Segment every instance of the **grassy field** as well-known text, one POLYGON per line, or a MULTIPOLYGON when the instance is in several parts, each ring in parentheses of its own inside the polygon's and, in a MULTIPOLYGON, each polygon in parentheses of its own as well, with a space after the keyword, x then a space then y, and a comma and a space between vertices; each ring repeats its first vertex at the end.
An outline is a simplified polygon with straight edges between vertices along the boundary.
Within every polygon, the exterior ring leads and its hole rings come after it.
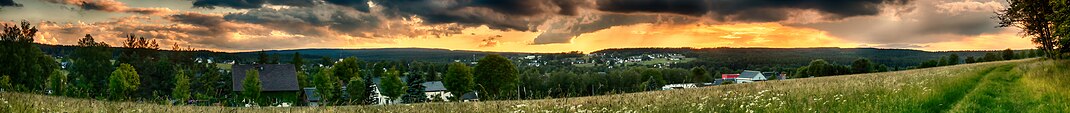
POLYGON ((248 108, 192 106, 175 106, 137 103, 133 102, 112 102, 18 93, 0 93, 0 112, 251 112, 255 113, 264 112, 490 112, 494 113, 505 112, 1070 112, 1070 79, 1070 61, 1062 61, 1027 59, 1019 60, 981 63, 879 73, 796 79, 716 86, 701 88, 586 97, 533 100, 471 102, 467 103, 430 103, 399 105, 368 106, 304 107, 276 108, 272 107, 248 108))

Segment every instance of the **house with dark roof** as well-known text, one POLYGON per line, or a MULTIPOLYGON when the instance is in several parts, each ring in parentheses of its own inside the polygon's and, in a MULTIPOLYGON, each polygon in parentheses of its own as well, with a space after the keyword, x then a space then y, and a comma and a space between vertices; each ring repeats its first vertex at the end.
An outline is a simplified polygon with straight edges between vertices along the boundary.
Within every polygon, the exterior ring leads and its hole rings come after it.
POLYGON ((767 80, 766 76, 762 74, 763 73, 759 71, 745 70, 743 72, 739 74, 738 78, 736 78, 736 83, 746 83, 758 81, 762 81, 767 80))
POLYGON ((431 100, 437 100, 450 101, 448 98, 452 97, 453 95, 452 93, 448 92, 441 81, 431 81, 429 82, 425 82, 420 84, 425 87, 424 88, 424 92, 428 99, 431 100))
POLYGON ((246 71, 251 70, 257 70, 259 73, 259 78, 261 82, 261 97, 262 101, 284 103, 290 103, 292 104, 300 101, 299 96, 302 89, 299 86, 295 66, 290 64, 256 64, 252 65, 232 65, 232 87, 233 91, 238 92, 244 91, 242 84, 246 76, 246 71))

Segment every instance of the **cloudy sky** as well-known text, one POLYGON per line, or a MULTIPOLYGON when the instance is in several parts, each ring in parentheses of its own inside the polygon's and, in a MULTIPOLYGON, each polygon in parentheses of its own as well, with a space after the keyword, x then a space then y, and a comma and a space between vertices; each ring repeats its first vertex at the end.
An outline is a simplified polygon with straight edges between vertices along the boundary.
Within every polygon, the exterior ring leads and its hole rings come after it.
POLYGON ((593 51, 610 48, 655 47, 770 47, 779 48, 804 47, 863 47, 920 49, 929 51, 996 49, 1026 49, 1034 47, 1029 40, 1020 37, 1016 28, 997 28, 992 13, 1007 6, 1002 0, 0 0, 0 23, 10 24, 28 20, 42 30, 36 41, 40 43, 71 45, 87 33, 112 45, 121 42, 123 36, 134 35, 157 40, 165 48, 175 45, 221 51, 245 51, 310 48, 381 48, 414 47, 465 50, 525 52, 540 52, 593 51))

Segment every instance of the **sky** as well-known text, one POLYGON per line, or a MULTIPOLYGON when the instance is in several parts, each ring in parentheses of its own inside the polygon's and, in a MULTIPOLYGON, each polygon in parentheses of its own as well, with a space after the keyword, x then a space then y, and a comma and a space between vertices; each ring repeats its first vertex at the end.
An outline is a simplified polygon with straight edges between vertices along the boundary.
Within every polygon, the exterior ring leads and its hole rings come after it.
POLYGON ((880 48, 917 49, 931 51, 968 50, 1027 49, 1036 47, 1026 38, 1022 38, 1017 28, 999 28, 993 17, 995 12, 1008 6, 1001 0, 0 0, 0 23, 9 24, 27 21, 41 29, 35 42, 48 44, 73 45, 87 34, 114 46, 130 35, 156 40, 165 50, 175 45, 200 49, 229 52, 313 48, 437 48, 457 50, 520 52, 561 52, 576 51, 589 52, 610 48, 664 47, 691 47, 695 48, 736 47, 798 48, 807 47, 880 48))

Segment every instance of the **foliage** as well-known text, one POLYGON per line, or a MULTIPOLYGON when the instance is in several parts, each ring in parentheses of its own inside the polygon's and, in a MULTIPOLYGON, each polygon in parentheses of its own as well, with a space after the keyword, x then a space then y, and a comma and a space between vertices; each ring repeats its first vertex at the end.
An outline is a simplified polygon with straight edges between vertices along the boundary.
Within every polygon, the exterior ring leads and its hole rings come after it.
POLYGON ((425 95, 424 91, 426 87, 421 84, 427 81, 426 80, 424 76, 420 75, 408 75, 407 78, 407 84, 406 93, 403 97, 404 102, 409 103, 418 103, 427 102, 429 101, 426 94, 425 95))
MULTIPOLYGON (((999 21, 999 27, 1014 27, 1022 29, 1020 33, 1026 37, 1030 37, 1035 44, 1039 44, 1039 49, 1043 51, 1048 58, 1060 58, 1061 53, 1070 52, 1070 39, 1070 35, 1067 31, 1070 25, 1070 11, 1065 0, 1008 0, 1009 6, 1002 10, 998 11, 996 17, 999 21)), ((1003 58, 1007 60, 1012 58, 1003 58)))
POLYGON ((457 97, 456 95, 461 95, 473 91, 475 83, 473 82, 474 76, 472 73, 471 68, 462 63, 456 62, 449 65, 448 70, 445 74, 445 76, 442 81, 445 88, 451 93, 457 97))
POLYGON ((80 39, 78 43, 79 48, 74 51, 70 56, 73 61, 73 65, 70 67, 70 71, 72 82, 77 86, 82 86, 78 89, 85 89, 86 95, 94 97, 104 95, 105 92, 98 90, 90 90, 93 89, 105 89, 107 85, 107 78, 114 69, 113 65, 110 60, 112 59, 112 51, 106 43, 102 42, 97 42, 91 35, 87 34, 84 38, 80 39))
POLYGON ((952 54, 947 57, 948 59, 946 64, 951 65, 955 65, 960 64, 960 60, 961 60, 959 56, 957 55, 959 54, 952 54))
POLYGON ((1 77, 0 75, 0 92, 4 91, 11 90, 12 86, 10 82, 10 76, 6 75, 2 75, 1 77))
POLYGON ((180 70, 173 76, 175 76, 174 81, 175 86, 172 90, 171 96, 174 100, 178 100, 179 102, 184 103, 191 98, 190 83, 189 74, 188 76, 187 71, 181 70, 180 70))
POLYGON ((400 96, 406 93, 407 86, 405 86, 405 82, 401 80, 400 75, 398 71, 394 69, 390 69, 390 70, 386 72, 382 75, 380 79, 381 81, 380 92, 385 96, 390 97, 392 101, 393 100, 397 98, 400 98, 400 96))
POLYGON ((482 94, 492 99, 499 98, 506 98, 515 91, 519 82, 518 71, 515 65, 508 59, 499 55, 488 55, 481 59, 480 59, 474 70, 474 78, 473 80, 476 84, 476 89, 482 94))
POLYGON ((1001 57, 993 53, 986 53, 982 59, 983 59, 983 62, 998 61, 1002 59, 1001 57))
POLYGON ((114 70, 109 78, 109 90, 111 93, 113 99, 122 99, 128 96, 132 92, 138 89, 138 88, 141 83, 139 75, 134 67, 129 64, 122 63, 115 71, 114 70))
POLYGON ((36 27, 31 27, 29 22, 24 21, 19 25, 14 25, 10 26, 5 23, 0 30, 0 55, 0 64, 4 64, 0 68, 0 75, 9 75, 14 91, 24 89, 28 91, 32 91, 44 88, 45 79, 52 74, 53 70, 58 69, 58 65, 53 58, 45 54, 37 47, 33 43, 38 30, 36 27))
POLYGON ((334 64, 332 68, 332 73, 335 77, 333 78, 338 78, 342 81, 351 81, 348 79, 352 78, 361 76, 360 75, 360 70, 357 58, 355 57, 349 57, 344 59, 340 62, 334 64))
POLYGON ((862 58, 853 62, 851 66, 852 72, 853 73, 866 73, 875 72, 875 66, 867 59, 862 58))
POLYGON ((351 78, 347 85, 347 89, 346 90, 349 97, 350 103, 357 104, 363 104, 367 103, 363 100, 368 99, 370 94, 367 90, 368 86, 367 87, 365 81, 363 78, 359 77, 354 77, 352 78, 351 78))
POLYGON ((1015 54, 1013 50, 1010 49, 1006 49, 1001 52, 1002 54, 1002 60, 1009 60, 1016 59, 1019 58, 1015 56, 1018 54, 1015 54))
POLYGON ((260 96, 262 88, 261 81, 259 75, 259 71, 256 69, 248 69, 250 70, 246 70, 245 77, 242 82, 242 89, 243 87, 242 96, 246 99, 252 100, 255 101, 260 98, 260 96))
POLYGON ((705 68, 703 67, 696 67, 691 69, 691 73, 692 81, 693 82, 700 85, 703 83, 708 82, 710 82, 709 76, 705 68))
POLYGON ((316 93, 320 96, 321 100, 324 104, 324 105, 328 105, 338 101, 340 101, 340 96, 342 96, 337 93, 340 93, 340 85, 338 79, 334 77, 330 68, 322 68, 313 78, 313 82, 317 92, 316 93))
POLYGON ((974 63, 979 62, 973 57, 968 57, 965 59, 965 63, 974 63))
POLYGON ((57 69, 58 70, 54 70, 47 80, 48 81, 46 84, 48 90, 49 90, 54 94, 64 94, 70 89, 67 89, 68 83, 68 74, 57 69))
POLYGON ((811 61, 809 65, 796 69, 796 73, 793 78, 810 77, 817 77, 835 75, 849 74, 851 71, 850 67, 845 66, 841 65, 832 64, 822 59, 818 59, 811 61))

